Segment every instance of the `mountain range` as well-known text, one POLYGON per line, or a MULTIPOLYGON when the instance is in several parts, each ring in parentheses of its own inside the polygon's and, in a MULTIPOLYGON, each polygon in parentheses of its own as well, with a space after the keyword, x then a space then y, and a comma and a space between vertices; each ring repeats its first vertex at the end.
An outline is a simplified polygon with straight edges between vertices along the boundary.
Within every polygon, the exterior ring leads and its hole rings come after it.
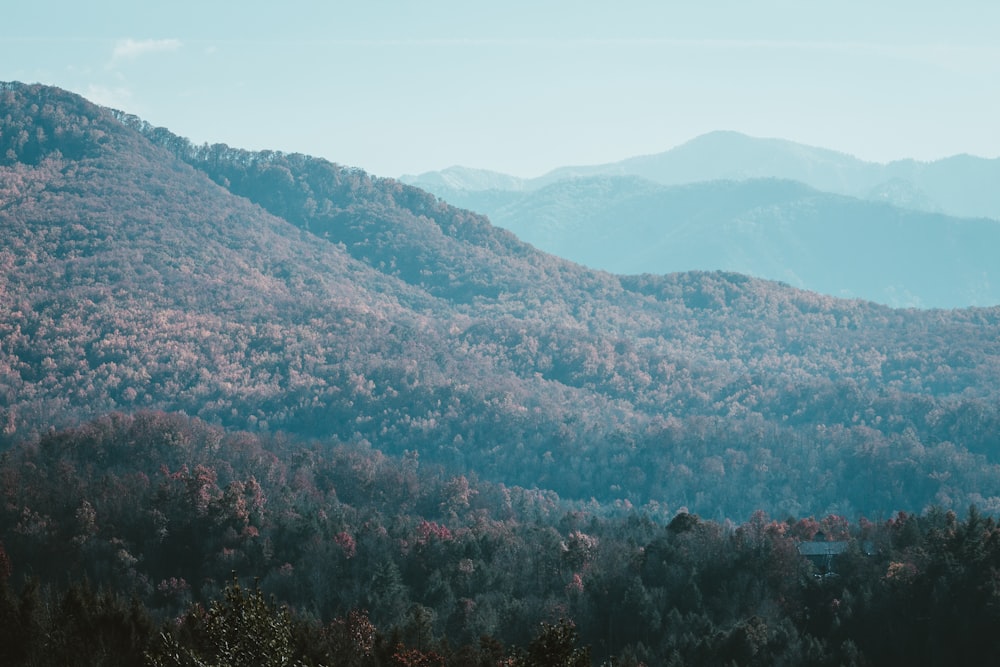
POLYGON ((536 190, 560 181, 593 176, 636 176, 664 185, 680 185, 705 181, 773 178, 799 181, 817 190, 961 217, 981 217, 1000 218, 1000 195, 994 186, 1000 179, 1000 158, 989 159, 964 154, 928 162, 905 159, 883 164, 865 161, 844 153, 779 139, 753 137, 733 131, 717 131, 702 135, 663 153, 635 157, 602 165, 560 167, 538 177, 524 179, 487 170, 453 167, 437 172, 402 176, 399 180, 445 196, 453 191, 465 192, 495 190, 524 191, 536 190))
POLYGON ((640 178, 598 176, 567 180, 524 194, 489 211, 490 220, 532 244, 588 266, 620 274, 694 270, 712 267, 785 282, 794 286, 846 298, 862 298, 897 307, 944 308, 1000 304, 1000 268, 992 249, 1000 246, 1000 222, 984 218, 955 218, 817 191, 796 181, 766 179, 703 182, 680 186, 661 186, 640 178))
POLYGON ((718 269, 750 274, 837 296, 859 297, 898 307, 943 307, 986 306, 1000 303, 998 265, 984 248, 996 247, 1000 234, 1000 196, 992 185, 1000 179, 1000 160, 958 156, 929 163, 906 160, 882 165, 861 161, 844 154, 775 139, 757 139, 729 131, 705 135, 667 152, 605 165, 561 168, 531 180, 458 167, 402 179, 426 189, 452 203, 475 210, 539 248, 597 269, 626 274, 718 269))
MULTIPOLYGON (((689 508, 715 517, 745 516, 759 507, 777 514, 890 512, 897 507, 979 505, 1000 510, 997 448, 1000 308, 914 312, 826 296, 730 272, 621 276, 590 269, 539 251, 475 213, 453 207, 423 190, 305 155, 194 144, 130 115, 101 108, 69 92, 39 85, 3 84, 0 88, 0 420, 6 445, 110 411, 177 410, 224 427, 354 443, 449 471, 557 492, 565 498, 689 508)), ((770 181, 777 198, 806 191, 800 185, 770 181)))

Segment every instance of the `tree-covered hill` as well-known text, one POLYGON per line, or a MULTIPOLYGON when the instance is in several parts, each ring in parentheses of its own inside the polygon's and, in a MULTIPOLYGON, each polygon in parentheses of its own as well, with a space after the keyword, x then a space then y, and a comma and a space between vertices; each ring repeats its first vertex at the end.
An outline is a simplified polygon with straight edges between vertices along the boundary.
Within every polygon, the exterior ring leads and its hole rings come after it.
POLYGON ((0 336, 0 416, 6 443, 33 439, 50 427, 109 412, 151 408, 182 411, 221 426, 354 442, 505 483, 554 489, 563 497, 687 508, 713 517, 746 516, 756 508, 779 514, 890 512, 935 504, 960 508, 971 502, 1000 511, 995 377, 1000 369, 1000 310, 908 311, 831 298, 728 272, 622 277, 590 270, 537 251, 479 216, 453 207, 418 189, 306 156, 201 146, 51 87, 4 84, 0 93, 0 336))

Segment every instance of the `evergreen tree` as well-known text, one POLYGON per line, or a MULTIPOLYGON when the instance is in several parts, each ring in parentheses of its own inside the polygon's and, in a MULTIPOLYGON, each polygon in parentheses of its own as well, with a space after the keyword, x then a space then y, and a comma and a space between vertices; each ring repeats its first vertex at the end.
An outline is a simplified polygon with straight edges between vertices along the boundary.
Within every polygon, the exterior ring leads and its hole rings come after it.
POLYGON ((161 634, 161 643, 147 654, 147 663, 153 667, 223 667, 292 666, 305 664, 296 659, 293 641, 293 623, 288 609, 268 602, 258 587, 249 593, 235 580, 225 590, 222 600, 214 602, 206 613, 196 606, 188 613, 180 636, 168 633, 161 634))

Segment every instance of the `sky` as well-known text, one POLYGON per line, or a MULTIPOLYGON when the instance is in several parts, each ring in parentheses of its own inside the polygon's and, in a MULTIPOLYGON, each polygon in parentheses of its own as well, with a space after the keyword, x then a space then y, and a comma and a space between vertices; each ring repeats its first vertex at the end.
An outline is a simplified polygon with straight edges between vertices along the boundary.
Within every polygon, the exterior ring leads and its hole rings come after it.
POLYGON ((604 163, 664 151, 711 130, 733 130, 760 137, 778 137, 881 162, 903 158, 930 160, 961 153, 998 158, 1000 149, 1000 3, 993 0, 868 0, 610 1, 340 0, 315 1, 201 0, 91 2, 32 0, 5 6, 0 24, 0 80, 48 83, 133 114, 199 143, 226 143, 233 147, 307 153, 392 178, 461 165, 532 177, 560 166, 604 163))

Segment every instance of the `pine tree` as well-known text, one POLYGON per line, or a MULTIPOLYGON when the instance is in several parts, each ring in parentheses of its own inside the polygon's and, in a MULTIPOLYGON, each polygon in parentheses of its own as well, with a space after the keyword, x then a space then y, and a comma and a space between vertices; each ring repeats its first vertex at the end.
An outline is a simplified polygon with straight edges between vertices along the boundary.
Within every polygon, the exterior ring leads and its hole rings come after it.
POLYGON ((153 667, 222 667, 295 666, 304 664, 295 658, 292 619, 287 607, 278 607, 266 599, 258 587, 248 593, 235 579, 224 591, 223 599, 213 603, 207 613, 193 607, 185 621, 191 631, 190 645, 184 645, 176 635, 162 633, 160 645, 147 654, 147 663, 153 667))

